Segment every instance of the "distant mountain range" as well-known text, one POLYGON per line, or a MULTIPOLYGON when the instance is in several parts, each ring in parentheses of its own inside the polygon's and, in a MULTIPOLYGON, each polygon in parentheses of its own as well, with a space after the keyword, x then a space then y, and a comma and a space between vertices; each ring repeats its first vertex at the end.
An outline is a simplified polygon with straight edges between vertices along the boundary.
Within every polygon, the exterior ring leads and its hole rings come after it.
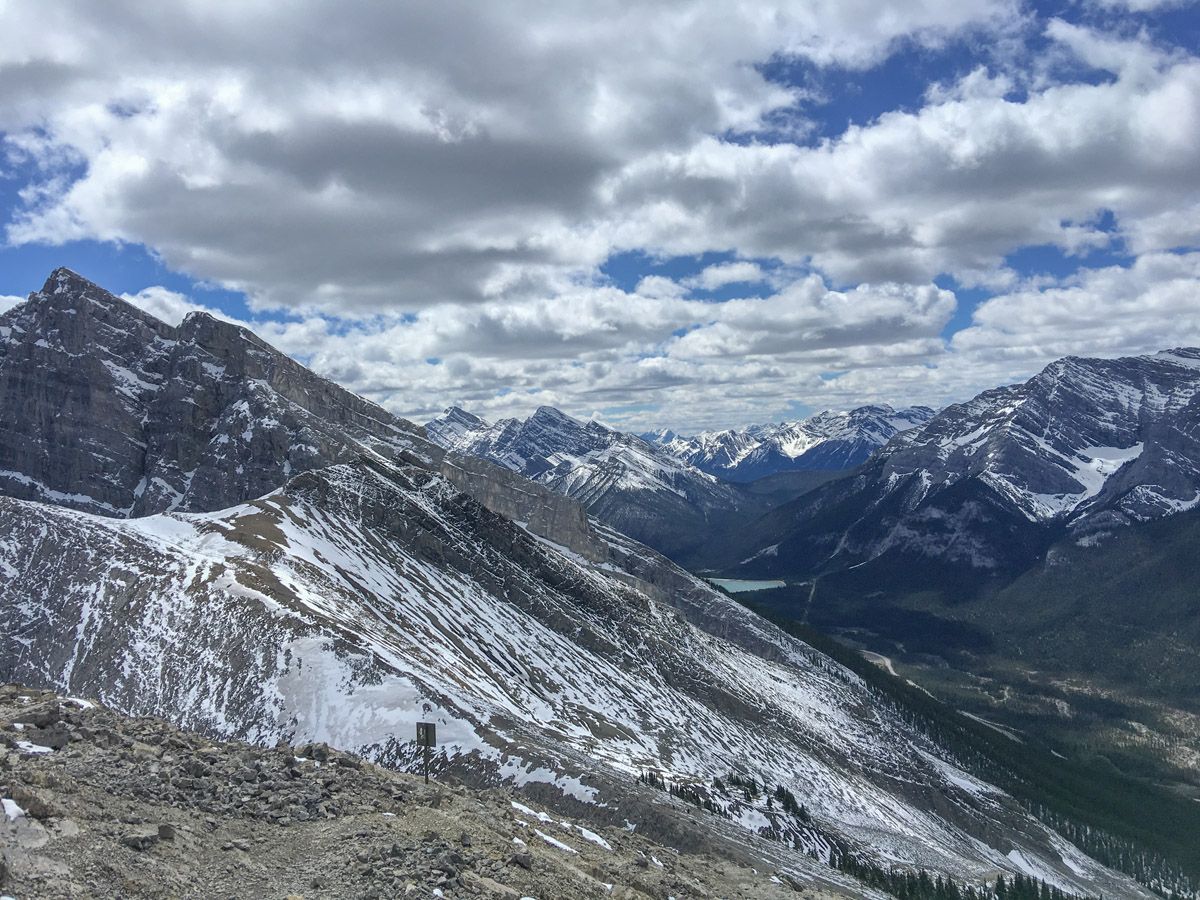
POLYGON ((490 461, 583 504, 589 513, 608 525, 675 558, 685 555, 732 519, 748 519, 764 514, 771 505, 769 500, 725 482, 675 457, 670 452, 637 436, 610 429, 597 422, 581 422, 552 407, 541 407, 525 420, 510 418, 491 423, 456 407, 424 425, 427 438, 448 451, 490 461))
POLYGON ((987 574, 1020 571, 1041 557, 1050 543, 1065 534, 1084 542, 1123 524, 1174 514, 1200 504, 1200 350, 1183 348, 1146 356, 1111 360, 1068 358, 1055 362, 1025 383, 988 391, 967 402, 950 406, 921 426, 898 434, 851 476, 826 485, 770 513, 742 543, 743 571, 797 577, 892 561, 930 561, 987 574))
POLYGON ((880 650, 913 654, 912 661, 955 660, 971 684, 983 665, 1009 674, 1037 671, 1038 690, 1052 697, 1057 684, 1076 684, 1088 694, 1170 704, 1171 712, 1157 713, 1164 722, 1200 715, 1200 549, 1195 523, 1200 511, 1200 349, 1180 348, 1154 354, 1113 360, 1065 358, 1023 383, 987 391, 969 401, 948 407, 920 427, 900 433, 847 476, 824 484, 707 545, 705 556, 728 577, 783 579, 788 587, 759 597, 784 614, 825 628, 875 636, 880 650))
POLYGON ((852 468, 866 461, 870 454, 900 432, 922 425, 935 415, 934 409, 918 406, 896 410, 886 404, 856 408, 845 412, 825 411, 799 421, 751 426, 745 429, 701 433, 691 437, 681 437, 669 431, 652 432, 641 436, 661 446, 677 458, 703 471, 728 481, 749 482, 782 472, 806 470, 836 471, 852 468))
POLYGON ((551 407, 541 407, 526 419, 508 418, 491 423, 461 408, 451 408, 424 426, 429 439, 448 451, 491 461, 582 503, 596 518, 680 561, 702 567, 706 564, 707 544, 761 516, 780 503, 792 499, 865 460, 870 453, 902 429, 928 420, 934 411, 920 407, 897 411, 885 406, 871 406, 844 413, 826 412, 802 421, 683 438, 666 431, 638 436, 612 429, 595 421, 581 422, 551 407))
MULTIPOLYGON (((595 821, 637 828, 683 848, 718 854, 847 897, 879 896, 849 874, 922 868, 979 885, 1001 872, 1042 878, 1077 894, 1149 898, 1149 892, 1080 851, 1009 794, 972 775, 934 726, 842 663, 761 618, 625 535, 588 517, 571 493, 631 504, 633 496, 675 496, 697 505, 733 489, 642 442, 544 410, 524 422, 485 427, 461 414, 426 432, 306 370, 244 329, 195 313, 176 328, 160 322, 68 270, 56 270, 41 290, 0 318, 0 678, 96 698, 126 714, 159 716, 208 734, 260 743, 325 741, 387 765, 413 767, 415 722, 438 723, 438 769, 477 783, 510 784, 595 821), (505 464, 445 450, 429 439, 487 433, 470 445, 505 464)), ((1037 767, 1058 765, 1047 750, 1036 749, 1037 767)), ((1032 763, 1008 760, 1002 771, 1025 771, 1032 763)))

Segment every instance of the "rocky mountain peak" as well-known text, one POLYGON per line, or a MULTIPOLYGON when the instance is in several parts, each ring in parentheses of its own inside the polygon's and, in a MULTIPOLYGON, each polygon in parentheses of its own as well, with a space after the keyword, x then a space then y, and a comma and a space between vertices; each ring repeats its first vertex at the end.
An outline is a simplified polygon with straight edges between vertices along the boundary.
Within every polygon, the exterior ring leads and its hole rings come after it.
POLYGON ((8 461, 0 475, 0 490, 17 497, 61 504, 108 516, 135 516, 170 510, 206 510, 224 507, 278 488, 294 473, 349 458, 363 449, 356 441, 397 451, 425 443, 412 425, 308 371, 245 329, 203 313, 189 315, 178 328, 161 321, 68 269, 57 269, 28 301, 0 316, 0 394, 9 417, 0 435, 0 457, 8 461))
POLYGON ((69 269, 59 267, 47 278, 41 290, 30 294, 26 302, 16 306, 0 317, 0 338, 35 331, 40 337, 60 349, 75 352, 86 352, 91 345, 98 345, 101 352, 113 352, 113 345, 152 341, 155 336, 166 338, 173 334, 170 326, 69 269))
POLYGON ((45 296, 54 296, 65 295, 77 297, 85 297, 89 295, 101 295, 112 298, 110 293, 93 282, 76 272, 66 267, 58 267, 48 277, 39 293, 45 296))
POLYGON ((1015 571, 1034 563, 1052 540, 1065 533, 1085 541, 1121 525, 1169 516, 1200 504, 1200 350, 1182 348, 1153 354, 1115 359, 1068 357, 1053 362, 1024 383, 989 390, 964 403, 951 405, 920 427, 899 434, 877 451, 857 477, 822 487, 795 509, 781 508, 743 555, 749 569, 798 572, 860 565, 874 559, 930 557, 982 572, 1015 571), (764 547, 778 547, 777 557, 754 557, 764 547))
POLYGON ((584 423, 552 406, 543 405, 538 407, 530 418, 534 420, 560 424, 566 426, 582 427, 584 423))

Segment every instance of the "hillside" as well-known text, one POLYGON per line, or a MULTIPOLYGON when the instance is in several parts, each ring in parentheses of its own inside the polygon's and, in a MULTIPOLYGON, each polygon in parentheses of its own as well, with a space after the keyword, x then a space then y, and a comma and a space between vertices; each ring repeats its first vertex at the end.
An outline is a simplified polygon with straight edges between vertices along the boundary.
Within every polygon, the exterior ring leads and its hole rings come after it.
MULTIPOLYGON (((501 790, 477 790, 402 774, 319 744, 268 747, 215 741, 153 719, 129 719, 89 702, 11 685, 0 687, 0 795, 5 803, 0 825, 6 865, 0 868, 0 890, 25 898, 147 898, 164 896, 303 897, 478 896, 492 898, 647 898, 663 896, 796 897, 799 884, 778 873, 754 870, 739 859, 677 852, 623 827, 590 827, 564 815, 551 816, 501 790), (52 748, 23 740, 36 731, 52 748)), ((809 885, 804 894, 814 899, 835 896, 809 885)))

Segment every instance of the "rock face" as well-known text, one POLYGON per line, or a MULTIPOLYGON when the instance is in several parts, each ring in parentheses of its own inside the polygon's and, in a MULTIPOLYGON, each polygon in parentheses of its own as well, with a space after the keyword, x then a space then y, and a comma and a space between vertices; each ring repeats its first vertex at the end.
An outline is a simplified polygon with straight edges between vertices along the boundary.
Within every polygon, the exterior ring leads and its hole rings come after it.
POLYGON ((870 454, 900 432, 923 425, 935 414, 933 409, 918 406, 896 410, 888 405, 860 407, 846 412, 825 411, 801 421, 753 426, 747 429, 703 433, 690 437, 682 437, 670 432, 658 432, 645 437, 689 465, 727 481, 748 482, 783 472, 850 469, 866 461, 870 454))
POLYGON ((1058 361, 1027 382, 986 392, 966 403, 951 406, 922 426, 899 434, 873 456, 859 474, 825 486, 769 515, 739 548, 746 571, 798 575, 851 567, 886 556, 930 559, 984 572, 1015 572, 1033 563, 1051 542, 1065 532, 1080 538, 1133 521, 1143 521, 1195 507, 1200 499, 1200 349, 1179 349, 1148 356, 1111 360, 1069 358, 1058 361))
POLYGON ((762 514, 769 506, 762 498, 739 490, 677 459, 672 454, 638 437, 613 430, 595 422, 582 423, 551 407, 542 407, 526 420, 505 419, 492 424, 455 407, 424 426, 429 439, 450 451, 491 461, 552 490, 579 501, 593 517, 674 558, 684 558, 715 529, 724 527, 732 519, 762 514))
POLYGON ((608 546, 596 534, 583 507, 575 501, 485 460, 450 452, 444 459, 440 469, 441 475, 458 489, 472 496, 489 509, 509 519, 519 522, 532 533, 550 539, 595 563, 607 558, 608 546))
POLYGON ((171 510, 202 511, 222 508, 263 494, 281 485, 291 475, 353 457, 360 442, 394 454, 425 446, 417 428, 306 370, 244 329, 200 313, 190 314, 177 329, 157 320, 65 268, 52 273, 42 290, 0 317, 0 400, 5 408, 0 439, 0 484, 7 495, 60 504, 103 515, 136 516, 171 510))
MULTIPOLYGON (((1141 897, 1141 891, 1051 834, 1010 797, 960 771, 951 755, 847 669, 756 616, 626 536, 582 516, 572 501, 513 475, 443 455, 415 429, 307 372, 244 332, 205 319, 170 330, 69 273, 58 272, 44 291, 4 317, 4 391, 30 390, 35 400, 0 407, 9 473, 0 484, 0 678, 89 696, 127 714, 160 716, 205 735, 260 744, 323 742, 399 769, 415 765, 414 723, 437 722, 441 767, 474 784, 509 783, 613 825, 628 817, 684 849, 720 836, 769 829, 787 837, 771 854, 773 868, 810 878, 835 845, 889 865, 902 861, 974 881, 1031 866, 1078 892, 1141 897), (762 794, 708 817, 634 780, 646 768, 694 791, 735 769, 803 797, 813 821, 774 826, 762 794), (40 441, 40 453, 19 455, 23 441, 40 441)), ((855 884, 825 868, 826 877, 853 894, 855 884)))

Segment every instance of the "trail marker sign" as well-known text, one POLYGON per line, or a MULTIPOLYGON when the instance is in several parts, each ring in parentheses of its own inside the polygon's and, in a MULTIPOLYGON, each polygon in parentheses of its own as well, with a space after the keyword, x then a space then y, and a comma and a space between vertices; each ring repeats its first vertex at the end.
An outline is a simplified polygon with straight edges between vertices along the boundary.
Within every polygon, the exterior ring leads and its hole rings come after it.
POLYGON ((424 765, 424 783, 429 784, 429 773, 430 749, 436 745, 436 725, 432 723, 417 722, 416 727, 416 742, 422 749, 424 765))

